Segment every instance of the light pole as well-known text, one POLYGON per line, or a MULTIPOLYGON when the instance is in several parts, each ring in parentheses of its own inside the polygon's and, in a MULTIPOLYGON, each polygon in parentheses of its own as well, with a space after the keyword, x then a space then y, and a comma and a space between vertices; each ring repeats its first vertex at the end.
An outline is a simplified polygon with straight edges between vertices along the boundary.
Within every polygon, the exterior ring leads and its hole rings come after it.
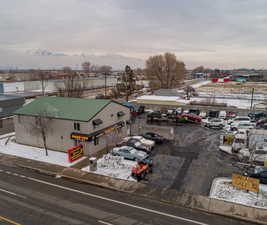
POLYGON ((104 72, 105 82, 105 99, 107 96, 107 74, 108 73, 104 72))

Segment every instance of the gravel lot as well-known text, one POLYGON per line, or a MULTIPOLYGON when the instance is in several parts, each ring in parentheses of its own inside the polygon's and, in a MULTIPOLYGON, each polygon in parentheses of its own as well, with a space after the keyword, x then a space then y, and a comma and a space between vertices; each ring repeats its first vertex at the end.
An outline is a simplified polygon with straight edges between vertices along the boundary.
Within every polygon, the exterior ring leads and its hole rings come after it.
POLYGON ((153 157, 154 165, 153 174, 149 175, 144 182, 154 187, 177 189, 180 192, 184 192, 204 195, 208 195, 211 185, 213 179, 217 177, 229 177, 234 172, 240 172, 240 168, 238 168, 235 160, 231 156, 219 151, 219 138, 221 131, 204 128, 198 125, 190 124, 185 124, 174 127, 175 137, 175 141, 169 141, 161 145, 157 145, 151 155, 153 157))

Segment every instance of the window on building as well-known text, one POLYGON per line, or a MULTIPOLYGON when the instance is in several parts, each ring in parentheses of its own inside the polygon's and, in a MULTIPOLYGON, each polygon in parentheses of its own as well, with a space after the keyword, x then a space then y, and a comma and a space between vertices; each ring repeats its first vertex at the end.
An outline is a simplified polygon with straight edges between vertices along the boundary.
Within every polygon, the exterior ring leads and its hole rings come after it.
POLYGON ((18 123, 21 123, 21 117, 22 116, 18 115, 18 123))
POLYGON ((3 128, 3 120, 0 120, 0 128, 3 128))
POLYGON ((80 140, 74 140, 74 145, 76 146, 82 144, 82 141, 80 140))
POLYGON ((104 122, 100 119, 96 119, 92 121, 92 125, 93 123, 94 128, 102 124, 104 122))
POLYGON ((94 139, 94 145, 98 145, 99 143, 99 139, 100 138, 96 137, 94 139))
POLYGON ((117 112, 117 114, 118 118, 122 117, 126 114, 122 111, 121 111, 117 112))
POLYGON ((80 123, 74 122, 74 130, 76 130, 80 131, 80 123))

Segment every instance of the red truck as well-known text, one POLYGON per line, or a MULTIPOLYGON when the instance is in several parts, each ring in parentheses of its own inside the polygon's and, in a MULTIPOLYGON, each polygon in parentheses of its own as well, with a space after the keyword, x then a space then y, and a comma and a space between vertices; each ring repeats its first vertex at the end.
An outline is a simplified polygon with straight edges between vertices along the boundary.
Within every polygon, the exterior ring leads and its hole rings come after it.
POLYGON ((202 119, 201 117, 194 114, 187 114, 185 113, 181 115, 181 119, 182 118, 187 121, 198 123, 201 123, 202 119))

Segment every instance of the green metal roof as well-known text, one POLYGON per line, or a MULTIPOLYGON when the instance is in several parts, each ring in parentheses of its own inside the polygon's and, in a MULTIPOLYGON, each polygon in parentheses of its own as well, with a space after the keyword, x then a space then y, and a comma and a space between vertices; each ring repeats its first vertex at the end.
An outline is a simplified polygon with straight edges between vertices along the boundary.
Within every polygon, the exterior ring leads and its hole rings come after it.
POLYGON ((36 116, 40 115, 52 118, 81 121, 89 121, 99 112, 111 102, 111 100, 103 99, 83 99, 79 98, 57 97, 39 97, 32 102, 24 106, 18 110, 13 113, 16 115, 25 115, 36 116))

